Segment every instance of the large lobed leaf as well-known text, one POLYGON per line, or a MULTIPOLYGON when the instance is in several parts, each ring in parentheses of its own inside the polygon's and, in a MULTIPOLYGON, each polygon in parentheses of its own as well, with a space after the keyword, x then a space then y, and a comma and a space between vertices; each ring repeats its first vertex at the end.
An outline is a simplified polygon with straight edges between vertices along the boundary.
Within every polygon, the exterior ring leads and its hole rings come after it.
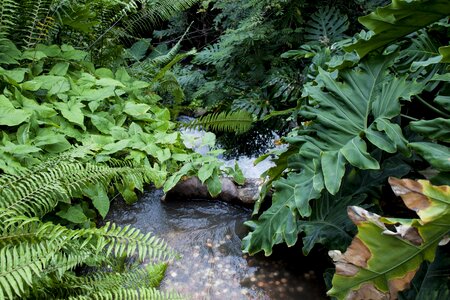
MULTIPOLYGON (((360 23, 375 33, 367 40, 362 39, 346 48, 347 51, 356 50, 361 57, 363 57, 372 51, 388 44, 429 25, 449 15, 450 15, 450 0, 393 0, 391 4, 385 7, 380 8, 366 16, 359 18, 360 23)), ((448 47, 441 47, 439 50, 442 56, 448 58, 448 47)))
POLYGON ((307 87, 306 91, 311 98, 314 105, 306 108, 305 116, 315 118, 313 124, 307 128, 316 135, 293 138, 292 142, 303 143, 299 152, 299 167, 303 169, 306 162, 312 169, 316 169, 310 165, 315 162, 319 164, 321 172, 315 176, 323 176, 323 186, 316 181, 314 187, 319 193, 324 186, 333 196, 340 188, 342 179, 345 171, 345 167, 348 163, 360 169, 379 169, 379 162, 367 152, 367 141, 376 147, 389 153, 394 153, 398 151, 408 155, 408 150, 400 126, 391 120, 400 114, 400 99, 408 99, 422 90, 423 85, 393 76, 387 71, 395 55, 386 57, 381 56, 368 59, 360 65, 360 69, 344 71, 340 76, 341 80, 336 80, 333 74, 321 70, 317 80, 320 85, 307 87))
POLYGON ((433 262, 439 242, 446 243, 444 239, 450 228, 450 186, 432 186, 429 181, 390 178, 389 182, 396 195, 401 196, 406 206, 417 213, 420 219, 406 219, 384 218, 358 207, 349 207, 348 212, 349 216, 358 228, 358 233, 347 250, 343 255, 340 251, 330 251, 330 255, 334 259, 336 266, 336 273, 333 279, 333 288, 327 293, 339 299, 396 299, 398 292, 406 289, 415 275, 423 261, 433 262))

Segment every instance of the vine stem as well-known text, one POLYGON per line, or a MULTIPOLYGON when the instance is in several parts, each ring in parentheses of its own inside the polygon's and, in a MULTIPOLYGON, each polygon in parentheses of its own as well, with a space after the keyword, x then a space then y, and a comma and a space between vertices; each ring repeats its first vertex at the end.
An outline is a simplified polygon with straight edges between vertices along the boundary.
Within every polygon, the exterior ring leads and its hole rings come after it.
POLYGON ((416 95, 416 98, 423 104, 433 111, 441 116, 448 118, 450 118, 450 115, 443 112, 438 109, 430 104, 422 98, 420 96, 416 95))

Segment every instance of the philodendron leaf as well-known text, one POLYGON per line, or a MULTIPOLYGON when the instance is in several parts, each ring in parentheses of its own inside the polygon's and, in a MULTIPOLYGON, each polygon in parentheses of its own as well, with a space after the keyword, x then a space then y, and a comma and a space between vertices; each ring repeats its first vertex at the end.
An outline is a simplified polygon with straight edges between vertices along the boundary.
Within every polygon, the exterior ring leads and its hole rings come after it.
MULTIPOLYGON (((380 8, 366 16, 359 18, 360 23, 375 33, 367 40, 361 40, 345 49, 348 51, 356 50, 361 58, 371 51, 386 45, 402 37, 414 32, 450 15, 450 0, 393 0, 391 4, 385 7, 380 8)), ((448 60, 447 49, 440 49, 441 57, 448 60)))
POLYGON ((450 229, 450 186, 432 186, 429 181, 390 178, 389 183, 397 196, 401 196, 406 206, 417 213, 420 219, 406 219, 384 218, 356 206, 348 207, 348 216, 358 228, 358 233, 345 253, 335 250, 329 252, 336 265, 336 272, 332 280, 333 288, 328 291, 328 295, 341 299, 396 299, 398 292, 405 290, 409 285, 423 261, 433 262, 437 248, 440 242, 446 243, 444 238, 450 229))
POLYGON ((426 160, 435 168, 442 171, 450 171, 450 148, 445 146, 434 143, 424 142, 415 142, 408 145, 413 149, 426 160))
POLYGON ((410 127, 412 130, 432 139, 440 140, 446 142, 450 142, 450 119, 437 118, 432 120, 423 120, 415 121, 410 123, 410 127))
MULTIPOLYGON (((409 81, 404 77, 395 77, 388 71, 397 54, 386 56, 377 56, 364 61, 359 65, 359 69, 343 70, 336 79, 335 74, 320 70, 316 81, 322 83, 317 85, 305 87, 305 93, 312 99, 312 105, 306 106, 301 113, 306 117, 314 117, 312 124, 308 126, 308 132, 313 133, 309 136, 301 135, 304 142, 299 151, 299 156, 303 158, 304 162, 300 168, 305 168, 306 163, 310 169, 315 169, 313 161, 319 161, 326 189, 332 194, 336 194, 339 190, 346 165, 349 164, 360 169, 379 169, 379 163, 368 151, 368 142, 389 153, 401 152, 406 156, 410 154, 400 127, 393 119, 400 114, 400 99, 410 99, 411 95, 417 94, 423 89, 423 85, 416 82, 409 81)), ((316 188, 317 193, 322 191, 316 188)))

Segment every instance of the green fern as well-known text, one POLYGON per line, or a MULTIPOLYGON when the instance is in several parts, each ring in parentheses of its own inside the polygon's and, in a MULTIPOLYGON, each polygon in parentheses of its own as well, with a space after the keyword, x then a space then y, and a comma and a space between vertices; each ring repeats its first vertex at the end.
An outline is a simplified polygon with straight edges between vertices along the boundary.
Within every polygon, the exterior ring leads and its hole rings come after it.
POLYGON ((177 13, 186 9, 200 1, 198 0, 176 0, 164 1, 160 0, 152 1, 147 0, 139 1, 142 5, 142 10, 135 11, 136 5, 129 5, 138 1, 133 0, 123 9, 119 15, 119 19, 126 15, 129 16, 124 27, 125 31, 131 35, 135 35, 140 32, 151 29, 156 24, 162 21, 167 20, 174 16, 177 13), (130 11, 135 13, 129 14, 130 11))
POLYGON ((201 128, 205 130, 220 131, 230 132, 234 132, 238 134, 244 133, 250 129, 254 120, 251 114, 245 111, 240 111, 238 112, 223 112, 216 114, 211 114, 204 116, 185 125, 184 126, 188 128, 201 128))
POLYGON ((305 39, 309 41, 315 41, 328 46, 344 37, 344 32, 348 29, 349 25, 348 19, 346 15, 341 14, 339 10, 333 7, 326 6, 318 9, 318 11, 311 16, 311 20, 306 24, 305 31, 305 39))
POLYGON ((88 296, 69 297, 68 300, 118 300, 122 299, 127 300, 143 300, 147 299, 154 300, 181 300, 186 298, 177 293, 171 292, 161 292, 155 289, 151 288, 147 288, 131 289, 124 288, 113 291, 108 291, 96 294, 92 294, 88 296))
POLYGON ((13 0, 2 0, 0 4, 0 37, 6 37, 14 28, 15 23, 16 25, 16 18, 18 7, 17 2, 13 0))
POLYGON ((157 287, 163 276, 166 264, 151 265, 145 270, 136 270, 130 273, 105 272, 108 266, 124 257, 135 257, 140 261, 169 261, 177 256, 163 241, 149 234, 145 234, 129 226, 121 227, 108 223, 100 228, 70 229, 64 226, 47 222, 43 222, 39 219, 52 210, 61 199, 69 201, 73 194, 79 194, 86 184, 100 183, 106 185, 112 180, 119 180, 145 181, 147 176, 144 170, 135 167, 128 162, 111 161, 112 166, 83 163, 77 161, 69 155, 64 155, 14 175, 4 174, 0 176, 0 299, 26 298, 30 299, 84 297, 91 299, 99 299, 141 294, 139 288, 143 287, 142 297, 162 297, 166 295, 151 288, 157 287), (103 272, 98 274, 92 273, 87 277, 75 275, 74 268, 84 265, 101 268, 103 272))
POLYGON ((105 186, 114 178, 131 179, 139 186, 144 182, 148 181, 145 169, 126 166, 122 167, 110 167, 106 165, 101 165, 88 163, 84 164, 73 159, 67 158, 67 160, 58 159, 44 164, 37 168, 14 175, 5 175, 0 178, 0 208, 8 210, 15 211, 17 214, 42 216, 54 209, 58 202, 68 202, 73 194, 78 191, 94 182, 98 182, 105 186))

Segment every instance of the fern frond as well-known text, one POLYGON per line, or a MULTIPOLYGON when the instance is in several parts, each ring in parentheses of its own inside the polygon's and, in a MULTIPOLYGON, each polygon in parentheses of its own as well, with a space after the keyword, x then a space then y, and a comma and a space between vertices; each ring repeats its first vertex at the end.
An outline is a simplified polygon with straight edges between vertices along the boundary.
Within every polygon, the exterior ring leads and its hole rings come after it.
POLYGON ((6 296, 12 299, 15 295, 19 297, 25 293, 27 288, 32 286, 33 282, 33 278, 37 278, 41 276, 43 271, 55 252, 59 251, 60 247, 58 243, 41 243, 37 244, 21 244, 17 246, 8 246, 0 249, 0 283, 2 287, 0 290, 0 299, 4 299, 6 296))
POLYGON ((78 162, 73 159, 69 159, 65 161, 58 159, 42 165, 32 170, 22 172, 17 175, 0 175, 0 207, 8 211, 15 211, 17 215, 38 216, 43 216, 54 208, 59 201, 68 202, 70 198, 73 194, 78 192, 88 185, 94 183, 100 183, 105 186, 112 180, 131 180, 137 186, 142 186, 143 183, 148 181, 149 177, 145 168, 138 168, 130 166, 118 167, 112 167, 105 165, 78 162))
POLYGON ((12 0, 2 0, 0 4, 0 37, 5 37, 14 29, 17 19, 17 15, 18 5, 16 1, 12 0))
POLYGON ((61 288, 68 290, 74 289, 82 291, 80 293, 85 295, 107 291, 116 290, 123 288, 132 289, 137 289, 143 286, 151 288, 157 288, 163 278, 167 265, 163 262, 162 264, 150 265, 146 268, 139 268, 126 273, 108 272, 99 272, 91 273, 86 276, 77 276, 70 273, 65 275, 63 279, 61 288))
POLYGON ((98 238, 95 246, 98 251, 106 250, 106 255, 114 254, 115 257, 120 257, 124 255, 130 256, 135 254, 137 252, 140 260, 142 261, 146 258, 150 258, 160 260, 168 260, 175 258, 177 255, 164 241, 154 236, 150 233, 144 234, 138 229, 134 228, 129 225, 124 227, 120 227, 114 224, 107 223, 106 225, 98 229, 91 229, 91 232, 98 238))
POLYGON ((33 47, 37 43, 42 40, 46 33, 41 30, 46 27, 45 24, 47 18, 50 17, 50 9, 52 2, 51 0, 37 0, 35 1, 24 1, 23 7, 21 8, 24 14, 21 17, 23 22, 26 22, 21 26, 23 33, 22 32, 23 40, 18 42, 24 45, 24 47, 29 48, 33 47))
MULTIPOLYGON (((142 9, 131 15, 128 19, 125 26, 126 31, 133 35, 138 32, 151 29, 155 25, 162 21, 167 20, 174 16, 176 14, 190 7, 198 2, 200 0, 175 0, 167 1, 159 0, 155 1, 146 0, 140 1, 142 4, 142 9)), ((122 18, 123 14, 128 14, 128 11, 124 10, 119 18, 122 18)))
POLYGON ((249 130, 253 122, 253 118, 252 115, 245 111, 240 111, 238 112, 223 112, 216 114, 210 114, 202 117, 198 119, 184 125, 185 127, 190 128, 198 128, 200 127, 206 130, 219 131, 234 132, 240 134, 245 132, 249 130))
POLYGON ((327 46, 335 42, 344 37, 344 32, 349 28, 348 16, 341 14, 339 10, 334 7, 329 7, 327 6, 325 7, 318 8, 318 11, 311 16, 311 20, 306 24, 305 31, 305 38, 306 40, 319 42, 327 46))
POLYGON ((153 288, 146 288, 142 287, 136 290, 134 289, 129 289, 123 288, 116 290, 97 293, 86 296, 70 297, 69 300, 119 300, 123 299, 126 300, 147 300, 145 299, 154 300, 182 300, 186 298, 177 293, 173 292, 162 292, 157 290, 153 288))

